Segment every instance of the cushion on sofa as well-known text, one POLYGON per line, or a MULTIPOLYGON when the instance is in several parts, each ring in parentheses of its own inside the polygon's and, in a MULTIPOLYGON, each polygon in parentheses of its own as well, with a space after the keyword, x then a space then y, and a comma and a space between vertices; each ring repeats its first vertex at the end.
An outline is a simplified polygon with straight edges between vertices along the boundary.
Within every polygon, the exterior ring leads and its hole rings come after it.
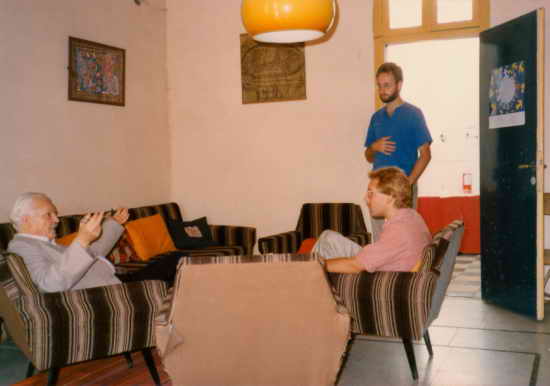
POLYGON ((128 234, 128 239, 132 247, 140 260, 147 260, 156 255, 175 250, 175 247, 164 221, 160 214, 145 217, 126 223, 125 227, 128 234))
POLYGON ((308 238, 304 240, 303 241, 300 247, 296 253, 298 254, 302 254, 309 253, 311 252, 317 240, 316 238, 308 238))
MULTIPOLYGON (((112 263, 117 264, 124 263, 132 261, 141 261, 137 254, 130 243, 128 237, 127 232, 124 232, 115 245, 112 250, 107 257, 112 263)), ((74 240, 79 232, 74 232, 69 234, 62 237, 56 239, 57 244, 65 246, 69 246, 74 240)))
POLYGON ((63 246, 68 246, 73 242, 76 237, 78 233, 79 232, 74 232, 56 239, 56 243, 63 246))
POLYGON ((113 249, 107 257, 112 263, 117 264, 129 262, 134 261, 141 261, 138 255, 132 246, 129 239, 127 231, 126 230, 119 239, 115 245, 113 249))
POLYGON ((202 217, 195 220, 186 222, 177 220, 166 219, 166 221, 170 234, 175 245, 179 249, 193 249, 217 246, 216 242, 213 240, 209 225, 208 225, 206 217, 202 217))

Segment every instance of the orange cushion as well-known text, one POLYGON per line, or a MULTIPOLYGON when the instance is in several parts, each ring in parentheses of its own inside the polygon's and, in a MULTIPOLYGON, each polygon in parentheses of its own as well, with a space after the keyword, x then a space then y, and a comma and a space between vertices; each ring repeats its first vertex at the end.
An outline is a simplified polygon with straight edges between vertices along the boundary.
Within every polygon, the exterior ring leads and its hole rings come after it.
POLYGON ((137 254, 139 259, 145 261, 156 255, 172 251, 176 249, 174 245, 164 221, 160 214, 145 217, 126 223, 125 226, 130 244, 137 254))
MULTIPOLYGON (((110 261, 116 264, 123 263, 131 261, 141 261, 137 254, 132 247, 128 239, 126 231, 124 232, 115 245, 110 253, 107 257, 110 261)), ((56 238, 56 243, 63 246, 69 246, 74 240, 79 232, 74 232, 57 239, 56 238)))
POLYGON ((56 243, 63 246, 69 246, 77 236, 78 232, 74 232, 61 237, 56 239, 56 243))
POLYGON ((411 270, 411 272, 418 272, 421 267, 422 267, 423 263, 422 257, 415 265, 411 270))
POLYGON ((311 252, 315 243, 317 239, 315 238, 310 238, 303 240, 303 241, 298 251, 296 252, 299 254, 303 254, 311 252))

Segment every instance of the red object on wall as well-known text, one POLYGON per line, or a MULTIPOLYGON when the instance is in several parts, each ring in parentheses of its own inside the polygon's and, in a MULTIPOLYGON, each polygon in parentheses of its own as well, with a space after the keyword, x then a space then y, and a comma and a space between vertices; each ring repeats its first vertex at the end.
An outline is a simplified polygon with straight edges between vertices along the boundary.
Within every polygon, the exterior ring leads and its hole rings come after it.
POLYGON ((417 205, 417 210, 423 217, 426 222, 431 233, 433 234, 455 219, 459 219, 464 222, 465 230, 460 250, 460 252, 470 254, 476 254, 480 253, 480 205, 479 196, 462 196, 460 197, 419 197, 417 205))

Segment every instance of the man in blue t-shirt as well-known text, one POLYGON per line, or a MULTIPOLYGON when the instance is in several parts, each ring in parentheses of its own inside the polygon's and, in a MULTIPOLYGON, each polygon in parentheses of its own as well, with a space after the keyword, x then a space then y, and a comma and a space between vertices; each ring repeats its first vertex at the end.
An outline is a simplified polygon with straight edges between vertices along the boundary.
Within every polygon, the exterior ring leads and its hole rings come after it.
MULTIPOLYGON (((372 115, 365 143, 365 156, 368 162, 373 164, 373 171, 383 167, 393 166, 401 168, 407 175, 413 187, 413 207, 416 207, 416 200, 417 194, 416 183, 432 158, 430 148, 432 140, 423 115, 420 109, 402 100, 400 93, 403 82, 402 69, 394 63, 384 63, 377 69, 376 80, 380 98, 386 105, 372 115)), ((384 221, 373 220, 373 236, 376 241, 384 221)))

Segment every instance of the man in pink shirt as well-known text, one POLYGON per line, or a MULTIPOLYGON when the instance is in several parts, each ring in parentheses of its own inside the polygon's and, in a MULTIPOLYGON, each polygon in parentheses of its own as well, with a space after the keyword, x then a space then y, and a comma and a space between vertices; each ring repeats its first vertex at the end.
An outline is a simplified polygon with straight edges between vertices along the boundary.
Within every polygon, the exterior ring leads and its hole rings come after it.
POLYGON ((421 258, 424 247, 431 242, 431 235, 423 219, 411 206, 411 186, 407 177, 401 169, 394 167, 379 168, 369 174, 370 181, 365 199, 371 215, 375 217, 383 217, 385 221, 378 241, 363 248, 339 233, 331 230, 323 231, 312 250, 326 259, 326 267, 328 272, 357 273, 363 271, 409 271, 413 270, 421 258))

